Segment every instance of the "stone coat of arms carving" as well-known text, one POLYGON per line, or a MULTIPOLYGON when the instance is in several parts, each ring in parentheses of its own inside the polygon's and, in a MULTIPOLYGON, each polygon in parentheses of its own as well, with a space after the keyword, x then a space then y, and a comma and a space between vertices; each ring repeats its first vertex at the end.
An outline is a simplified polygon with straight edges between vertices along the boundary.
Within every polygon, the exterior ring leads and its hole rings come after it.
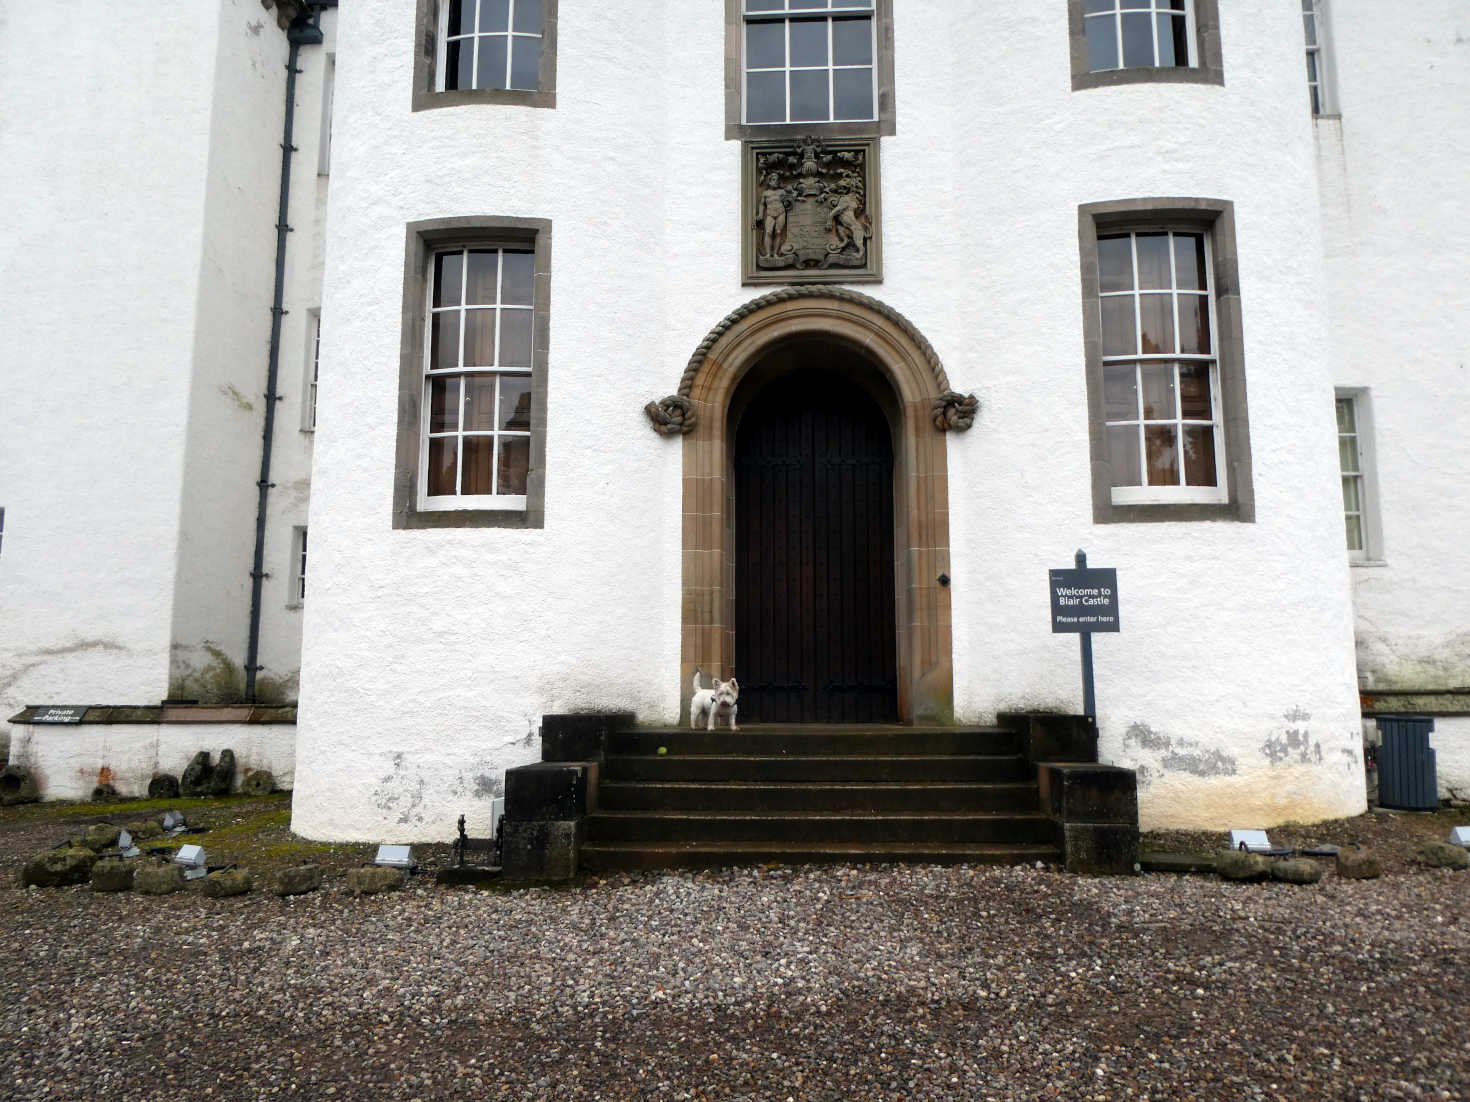
POLYGON ((800 139, 746 143, 744 173, 744 279, 745 283, 782 282, 873 281, 881 279, 878 239, 878 142, 874 139, 841 140, 806 137, 800 139))

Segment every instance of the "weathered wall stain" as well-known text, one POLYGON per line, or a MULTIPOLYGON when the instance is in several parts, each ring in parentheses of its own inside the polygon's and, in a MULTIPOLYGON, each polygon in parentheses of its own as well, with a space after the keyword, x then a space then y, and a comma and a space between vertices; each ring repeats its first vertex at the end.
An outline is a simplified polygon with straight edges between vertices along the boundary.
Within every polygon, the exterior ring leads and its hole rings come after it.
POLYGON ((503 781, 493 776, 485 774, 476 775, 473 796, 478 799, 497 798, 503 795, 504 789, 503 781))
POLYGON ((125 653, 127 648, 113 640, 105 639, 83 639, 72 643, 30 651, 21 660, 11 663, 7 669, 0 672, 0 694, 4 694, 23 679, 30 672, 44 665, 51 659, 94 651, 125 653))
POLYGON ((1235 758, 1215 748, 1208 747, 1194 740, 1164 734, 1143 723, 1134 723, 1127 728, 1124 735, 1124 750, 1136 749, 1154 757, 1152 762, 1138 760, 1139 754, 1133 754, 1140 789, 1149 787, 1160 774, 1183 773, 1202 778, 1232 776, 1238 774, 1238 764, 1235 758))
POLYGON ((425 785, 422 775, 410 780, 407 775, 404 753, 393 753, 391 771, 379 780, 379 787, 372 795, 372 801, 378 809, 391 813, 396 812, 396 822, 400 825, 421 825, 424 821, 422 810, 425 799, 425 785))
POLYGON ((1283 730, 1270 734, 1261 745, 1261 752, 1274 767, 1289 761, 1305 765, 1322 764, 1323 756, 1321 741, 1312 739, 1311 730, 1307 725, 1312 714, 1299 706, 1294 706, 1282 715, 1287 724, 1283 730))

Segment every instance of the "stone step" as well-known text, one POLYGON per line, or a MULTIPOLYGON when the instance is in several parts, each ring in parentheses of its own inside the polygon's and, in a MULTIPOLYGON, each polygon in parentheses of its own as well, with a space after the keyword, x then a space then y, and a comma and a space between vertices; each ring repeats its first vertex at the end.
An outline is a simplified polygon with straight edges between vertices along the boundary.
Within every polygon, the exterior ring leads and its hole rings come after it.
POLYGON ((608 755, 657 756, 661 746, 668 756, 703 755, 770 757, 966 755, 988 754, 1011 755, 1020 753, 1020 735, 1003 728, 828 725, 755 725, 732 731, 728 729, 646 728, 617 731, 609 735, 608 755))
POLYGON ((598 810, 587 817, 587 842, 644 843, 758 843, 764 846, 797 842, 867 844, 912 843, 1002 843, 1055 844, 1056 823, 1041 814, 1016 812, 850 813, 665 812, 598 810))
POLYGON ((899 862, 919 864, 1006 864, 1061 863, 1061 851, 1051 844, 965 843, 880 843, 794 842, 766 845, 739 843, 625 843, 595 842, 582 845, 579 860, 582 868, 588 871, 667 868, 701 868, 761 864, 854 864, 876 862, 899 862))
POLYGON ((981 782, 1000 783, 1024 781, 1035 774, 1030 764, 1018 755, 982 755, 760 756, 711 754, 614 755, 601 768, 601 781, 707 782, 756 782, 781 783, 814 782, 981 782))
POLYGON ((824 812, 828 811, 887 812, 1037 811, 1038 791, 1036 783, 987 784, 963 783, 772 783, 675 782, 671 783, 603 781, 598 789, 600 810, 723 812, 824 812))

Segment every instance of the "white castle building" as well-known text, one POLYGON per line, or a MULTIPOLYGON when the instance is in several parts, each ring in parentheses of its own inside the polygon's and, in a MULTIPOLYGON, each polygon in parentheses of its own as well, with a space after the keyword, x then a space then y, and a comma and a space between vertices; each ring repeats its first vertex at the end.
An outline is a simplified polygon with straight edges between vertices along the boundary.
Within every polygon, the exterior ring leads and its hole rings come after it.
POLYGON ((694 671, 742 681, 741 719, 758 722, 989 724, 1002 712, 1083 710, 1077 642, 1053 627, 1047 575, 1085 548, 1090 566, 1116 570, 1120 631, 1093 635, 1100 760, 1136 770, 1141 825, 1223 827, 1349 816, 1365 809, 1364 738, 1376 712, 1433 713, 1440 791, 1470 791, 1470 506, 1460 488, 1470 467, 1470 228, 1462 214, 1470 95, 1470 8, 1453 0, 1060 0, 1028 5, 887 0, 660 0, 635 7, 554 0, 351 0, 342 4, 221 1, 114 11, 59 36, 41 5, 8 7, 0 31, 8 316, 0 463, 0 720, 9 719, 12 754, 54 796, 88 792, 104 767, 121 789, 222 746, 294 785, 293 829, 314 839, 445 840, 461 812, 482 833, 507 768, 536 761, 542 714, 626 710, 648 725, 679 722, 694 671), (86 706, 79 723, 46 725, 45 706, 86 706))

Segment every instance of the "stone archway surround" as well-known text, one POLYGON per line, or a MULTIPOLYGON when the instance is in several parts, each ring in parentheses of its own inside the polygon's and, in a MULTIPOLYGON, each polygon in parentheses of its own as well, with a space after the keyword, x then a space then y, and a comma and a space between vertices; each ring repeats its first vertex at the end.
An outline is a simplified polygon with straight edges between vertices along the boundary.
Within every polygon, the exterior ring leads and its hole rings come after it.
MULTIPOLYGON (((906 723, 948 723, 954 721, 950 590, 938 580, 950 573, 946 428, 967 428, 974 417, 976 400, 953 394, 934 350, 906 319, 885 305, 853 291, 799 288, 764 296, 737 310, 710 334, 690 362, 678 395, 659 404, 693 425, 682 429, 683 460, 681 684, 687 687, 696 666, 713 676, 729 677, 735 652, 734 482, 731 469, 732 443, 727 437, 729 404, 741 379, 768 352, 789 340, 818 339, 859 355, 884 374, 896 400, 894 513, 895 569, 899 717, 906 723)), ((661 432, 655 407, 648 410, 661 432)))

